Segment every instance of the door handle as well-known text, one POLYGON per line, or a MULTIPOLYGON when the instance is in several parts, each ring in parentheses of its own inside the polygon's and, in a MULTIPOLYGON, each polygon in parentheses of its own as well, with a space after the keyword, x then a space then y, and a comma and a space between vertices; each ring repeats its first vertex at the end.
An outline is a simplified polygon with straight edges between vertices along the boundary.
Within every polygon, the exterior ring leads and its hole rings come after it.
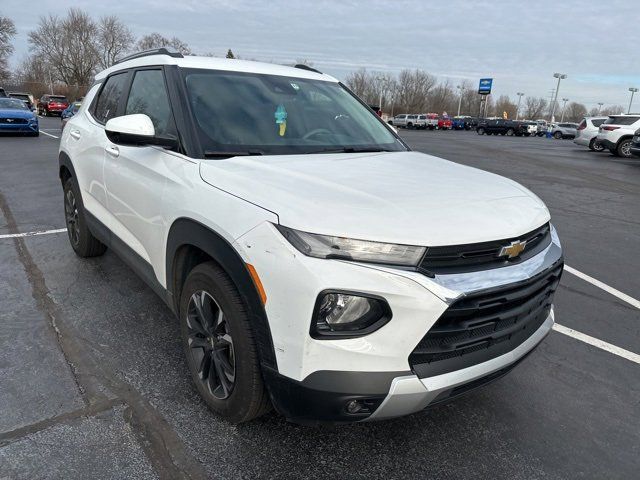
POLYGON ((118 157, 120 152, 118 147, 114 145, 110 145, 106 147, 105 146, 105 151, 110 155, 117 158, 118 157))
POLYGON ((78 140, 79 140, 81 136, 80 131, 76 130, 71 130, 70 132, 70 136, 75 139, 78 140))

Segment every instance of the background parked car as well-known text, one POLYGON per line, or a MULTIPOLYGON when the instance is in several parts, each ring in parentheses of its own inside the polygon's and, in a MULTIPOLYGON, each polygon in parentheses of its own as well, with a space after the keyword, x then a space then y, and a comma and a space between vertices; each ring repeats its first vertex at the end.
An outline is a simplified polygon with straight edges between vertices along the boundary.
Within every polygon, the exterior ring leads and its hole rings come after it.
POLYGON ((441 130, 451 130, 453 127, 451 118, 444 116, 443 116, 438 119, 438 124, 437 128, 441 130))
POLYGON ((586 146, 591 150, 600 152, 604 150, 604 148, 597 140, 598 130, 600 126, 609 117, 584 117, 576 129, 576 135, 574 141, 577 145, 586 146))
POLYGON ((64 130, 64 128, 68 122, 68 120, 76 114, 81 106, 81 102, 73 102, 69 107, 62 112, 61 117, 61 129, 64 130))
POLYGON ((557 139, 575 138, 576 134, 577 124, 573 123, 560 123, 552 126, 552 136, 557 139))
POLYGON ((629 158, 632 156, 631 149, 632 139, 636 131, 640 126, 640 115, 614 115, 609 117, 599 128, 599 132, 597 137, 598 141, 614 155, 629 158))
POLYGON ((7 96, 6 91, 2 88, 0 86, 0 98, 6 98, 7 96))
POLYGON ((431 130, 437 129, 438 127, 438 123, 439 115, 436 113, 427 113, 427 128, 431 130))
POLYGON ((599 128, 598 141, 614 155, 629 158, 632 156, 630 148, 635 131, 640 127, 640 115, 615 115, 609 117, 599 128))
POLYGON ((37 117, 34 112, 29 109, 24 101, 14 98, 2 97, 0 100, 0 132, 9 133, 23 133, 32 136, 39 136, 39 126, 37 117))
POLYGON ((401 114, 394 116, 388 123, 399 128, 407 127, 406 126, 408 114, 401 114))
POLYGON ((25 101, 30 109, 33 110, 35 109, 35 100, 34 96, 28 93, 18 92, 10 92, 8 97, 16 98, 25 101))
POLYGON ((45 116, 56 114, 60 115, 65 109, 69 107, 69 102, 65 96, 59 95, 54 95, 45 94, 41 98, 38 105, 38 114, 45 116))
POLYGON ((515 135, 522 136, 526 130, 526 126, 521 123, 512 120, 498 119, 484 121, 479 124, 476 130, 479 135, 483 135, 485 134, 490 135, 492 134, 499 135, 497 134, 511 136, 515 135))
POLYGON ((538 128, 538 124, 536 122, 526 121, 521 121, 521 125, 522 124, 524 128, 523 133, 526 136, 537 135, 538 128))
POLYGON ((411 129, 416 127, 418 116, 417 114, 409 114, 411 115, 407 115, 405 128, 411 129))
POLYGON ((452 128, 455 130, 460 130, 469 129, 467 125, 467 121, 472 117, 466 116, 457 116, 452 118, 452 128))

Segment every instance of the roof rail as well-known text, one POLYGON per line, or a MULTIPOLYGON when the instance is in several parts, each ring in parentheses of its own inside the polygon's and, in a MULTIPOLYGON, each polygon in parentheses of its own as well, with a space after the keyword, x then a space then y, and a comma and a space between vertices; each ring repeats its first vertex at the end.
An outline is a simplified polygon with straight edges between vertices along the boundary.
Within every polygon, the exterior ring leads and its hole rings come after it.
POLYGON ((163 48, 151 49, 135 53, 122 58, 115 62, 115 64, 119 64, 131 60, 141 58, 148 56, 157 55, 167 55, 174 58, 184 58, 182 54, 176 50, 163 48))
POLYGON ((323 73, 316 69, 305 64, 297 64, 293 67, 297 68, 314 72, 319 74, 323 74, 323 73))

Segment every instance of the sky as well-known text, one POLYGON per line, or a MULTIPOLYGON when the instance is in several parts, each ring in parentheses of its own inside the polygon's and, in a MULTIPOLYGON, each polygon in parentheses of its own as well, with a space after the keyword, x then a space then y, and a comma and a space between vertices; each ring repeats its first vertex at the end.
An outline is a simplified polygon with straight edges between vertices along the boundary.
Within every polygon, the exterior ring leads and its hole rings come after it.
POLYGON ((29 53, 27 34, 37 26, 39 15, 64 14, 69 7, 81 8, 96 18, 109 14, 118 15, 138 37, 156 31, 166 36, 176 36, 189 44, 194 52, 224 55, 229 47, 242 58, 287 63, 303 58, 311 61, 315 68, 343 80, 352 70, 364 67, 371 71, 398 72, 404 68, 421 69, 455 84, 465 79, 475 85, 483 77, 494 77, 493 95, 506 94, 516 99, 516 92, 524 92, 526 96, 548 96, 556 84, 553 72, 568 74, 561 84, 559 96, 593 107, 599 103, 628 105, 631 87, 640 87, 639 29, 640 7, 638 0, 483 1, 447 0, 299 0, 37 0, 26 14, 23 0, 0 0, 0 14, 12 18, 18 30, 12 64, 16 65, 29 53))

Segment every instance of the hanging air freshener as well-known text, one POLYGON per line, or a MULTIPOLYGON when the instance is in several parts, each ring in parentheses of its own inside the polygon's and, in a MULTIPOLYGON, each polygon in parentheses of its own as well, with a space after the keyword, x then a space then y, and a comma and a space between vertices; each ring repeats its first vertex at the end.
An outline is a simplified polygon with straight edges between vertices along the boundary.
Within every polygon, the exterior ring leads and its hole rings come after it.
POLYGON ((286 125, 287 113, 285 108, 281 103, 277 108, 274 115, 276 124, 279 126, 279 134, 281 137, 285 135, 286 129, 286 125))

